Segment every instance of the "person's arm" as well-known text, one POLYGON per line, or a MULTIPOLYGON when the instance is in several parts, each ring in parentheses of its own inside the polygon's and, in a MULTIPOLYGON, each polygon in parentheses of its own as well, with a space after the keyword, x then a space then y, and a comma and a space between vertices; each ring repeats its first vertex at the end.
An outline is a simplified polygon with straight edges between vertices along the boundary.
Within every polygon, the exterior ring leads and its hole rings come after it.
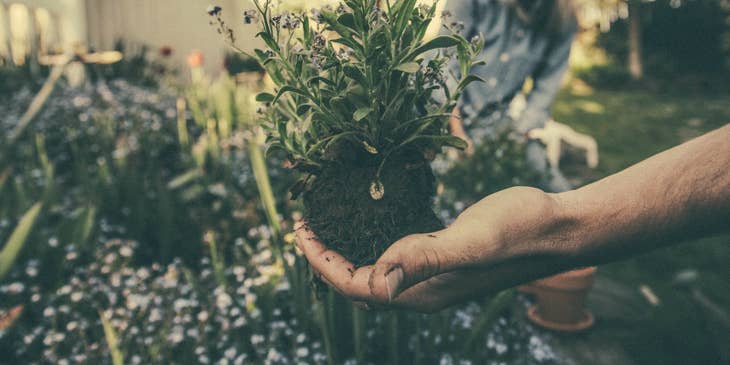
POLYGON ((372 304, 387 305, 428 312, 439 310, 479 294, 484 295, 566 270, 609 262, 693 238, 730 231, 730 124, 722 128, 654 156, 627 169, 577 190, 556 194, 547 194, 537 189, 521 187, 507 189, 487 197, 465 210, 450 227, 437 232, 410 235, 394 243, 373 265, 356 268, 336 252, 329 250, 302 224, 297 230, 297 243, 314 269, 326 282, 351 299, 372 304))
POLYGON ((462 139, 467 142, 467 147, 464 151, 465 156, 472 156, 474 152, 474 147, 473 142, 464 129, 462 120, 461 113, 458 106, 452 110, 451 115, 449 119, 449 127, 451 134, 462 139))
POLYGON ((574 33, 565 31, 565 33, 557 34, 549 46, 538 69, 534 72, 532 76, 534 84, 532 89, 527 97, 527 101, 525 109, 516 122, 515 127, 519 132, 526 133, 535 128, 542 128, 550 117, 550 110, 556 95, 560 88, 565 74, 569 66, 569 57, 574 37, 574 33))
POLYGON ((591 265, 600 264, 690 239, 722 232, 730 231, 730 124, 720 129, 659 154, 616 174, 577 190, 557 195, 562 210, 574 223, 566 228, 574 237, 567 246, 567 254, 572 253, 579 263, 591 265))

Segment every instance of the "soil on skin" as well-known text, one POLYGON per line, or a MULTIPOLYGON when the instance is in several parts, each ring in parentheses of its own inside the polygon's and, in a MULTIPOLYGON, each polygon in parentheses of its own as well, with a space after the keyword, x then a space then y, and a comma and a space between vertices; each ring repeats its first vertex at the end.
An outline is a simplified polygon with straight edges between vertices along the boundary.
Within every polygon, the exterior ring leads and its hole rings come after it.
POLYGON ((359 155, 345 162, 335 163, 325 167, 318 175, 308 190, 303 195, 306 219, 310 228, 325 245, 340 253, 357 267, 372 264, 392 243, 409 234, 430 232, 441 229, 443 225, 434 213, 432 207, 436 189, 436 182, 428 161, 419 152, 411 151, 391 156, 381 172, 380 180, 384 187, 384 194, 381 200, 373 200, 369 191, 378 166, 372 157, 359 155))

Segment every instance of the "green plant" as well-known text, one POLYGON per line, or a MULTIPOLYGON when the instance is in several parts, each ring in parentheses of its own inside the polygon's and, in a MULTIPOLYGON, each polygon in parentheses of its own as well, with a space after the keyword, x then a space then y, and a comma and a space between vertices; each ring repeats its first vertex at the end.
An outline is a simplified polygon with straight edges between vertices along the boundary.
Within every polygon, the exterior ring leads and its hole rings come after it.
MULTIPOLYGON (((291 190, 293 199, 303 193, 308 222, 321 239, 359 265, 373 262, 391 242, 407 234, 439 228, 440 224, 430 208, 435 185, 427 160, 445 146, 465 148, 466 142, 448 133, 447 120, 462 90, 470 83, 480 78, 468 74, 484 44, 481 36, 468 41, 455 32, 426 40, 426 32, 436 12, 436 6, 417 6, 415 0, 386 1, 383 8, 374 0, 348 0, 336 9, 326 8, 307 14, 273 14, 271 2, 254 0, 255 10, 244 13, 244 20, 261 23, 258 35, 268 48, 255 50, 255 55, 277 87, 273 93, 261 92, 256 99, 266 105, 261 121, 268 134, 269 152, 282 150, 293 168, 305 175, 291 190), (458 61, 458 75, 448 75, 450 58, 458 61), (353 238, 344 243, 343 237, 353 238)), ((217 22, 219 31, 233 45, 235 38, 232 30, 221 20, 219 7, 212 7, 208 12, 217 22)))
POLYGON ((29 235, 42 209, 42 203, 36 203, 25 213, 10 236, 0 252, 0 282, 10 270, 26 242, 29 235))
MULTIPOLYGON (((331 153, 338 141, 349 140, 377 158, 380 168, 394 152, 412 145, 423 151, 436 149, 442 146, 465 147, 464 141, 449 134, 446 128, 447 118, 461 92, 471 82, 479 79, 467 74, 483 44, 480 37, 470 42, 455 33, 425 41, 426 31, 435 13, 435 4, 429 7, 416 7, 416 0, 396 1, 392 6, 388 1, 386 9, 380 9, 374 0, 350 0, 335 11, 324 9, 316 13, 314 18, 304 15, 272 15, 268 1, 262 4, 255 0, 263 30, 258 34, 266 43, 268 51, 256 50, 256 55, 278 87, 276 94, 262 93, 257 96, 258 101, 270 103, 265 119, 270 133, 270 148, 282 148, 301 171, 316 172, 338 156, 331 153), (454 49, 460 66, 460 79, 455 89, 447 86, 444 77, 448 55, 444 52, 454 49), (431 51, 440 52, 434 57, 425 57, 431 51), (441 98, 433 98, 439 91, 446 95, 441 98)), ((373 176, 376 185, 378 176, 373 176)))
POLYGON ((114 328, 108 319, 107 319, 102 311, 99 311, 99 315, 102 325, 104 331, 104 335, 111 355, 113 365, 124 365, 124 360, 123 355, 118 346, 118 336, 114 328))

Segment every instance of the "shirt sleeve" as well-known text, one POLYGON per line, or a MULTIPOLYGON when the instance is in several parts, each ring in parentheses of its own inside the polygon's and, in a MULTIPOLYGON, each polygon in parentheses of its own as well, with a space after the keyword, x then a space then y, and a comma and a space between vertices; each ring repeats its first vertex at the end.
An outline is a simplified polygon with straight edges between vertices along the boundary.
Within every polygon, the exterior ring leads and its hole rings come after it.
POLYGON ((526 132, 535 128, 542 128, 550 117, 550 110, 555 97, 561 86, 562 80, 569 66, 569 57, 571 48, 574 38, 574 32, 565 32, 558 35, 547 50, 542 63, 533 74, 534 86, 527 98, 526 108, 515 124, 517 131, 522 132, 526 132))

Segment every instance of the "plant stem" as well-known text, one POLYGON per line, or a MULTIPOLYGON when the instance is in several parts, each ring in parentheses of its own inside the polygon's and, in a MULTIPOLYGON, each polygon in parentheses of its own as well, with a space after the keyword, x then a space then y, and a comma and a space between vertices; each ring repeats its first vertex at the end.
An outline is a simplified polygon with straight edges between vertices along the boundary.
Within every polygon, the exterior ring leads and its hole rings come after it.
POLYGON ((498 317, 498 316, 515 297, 515 291, 510 289, 498 293, 494 298, 490 298, 489 302, 474 326, 470 336, 466 339, 461 354, 469 354, 474 350, 474 346, 477 342, 477 340, 483 338, 482 335, 494 322, 498 317))
POLYGON ((358 364, 362 364, 364 363, 365 327, 365 313, 356 307, 352 305, 353 327, 353 336, 356 358, 358 364))
POLYGON ((211 259, 214 270, 218 284, 225 287, 226 286, 224 269, 225 265, 218 253, 216 242, 215 234, 211 231, 205 235, 209 235, 209 242, 211 259))
POLYGON ((389 314, 389 330, 390 340, 388 345, 389 353, 390 363, 394 365, 400 365, 399 356, 400 351, 398 341, 399 338, 398 333, 398 312, 393 312, 389 314))
POLYGON ((276 207, 276 203, 270 181, 264 157, 256 137, 249 140, 248 147, 249 159, 251 163, 254 175, 261 200, 263 206, 273 235, 276 241, 281 235, 281 228, 276 207))

